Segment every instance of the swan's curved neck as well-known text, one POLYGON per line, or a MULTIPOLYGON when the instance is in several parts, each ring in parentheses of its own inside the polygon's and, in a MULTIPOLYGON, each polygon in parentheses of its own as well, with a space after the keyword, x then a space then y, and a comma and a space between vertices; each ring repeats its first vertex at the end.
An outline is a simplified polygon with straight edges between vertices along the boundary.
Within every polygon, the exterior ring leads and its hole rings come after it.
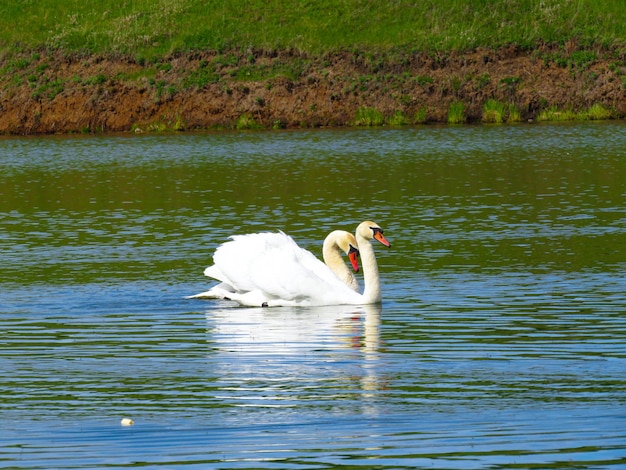
POLYGON ((382 300, 379 276, 379 272, 372 243, 367 239, 357 233, 357 239, 360 255, 364 280, 364 286, 363 299, 364 303, 376 303, 382 300))
POLYGON ((345 263, 338 246, 333 239, 327 237, 323 245, 323 258, 324 262, 335 274, 339 279, 354 290, 358 289, 358 282, 352 272, 345 263))

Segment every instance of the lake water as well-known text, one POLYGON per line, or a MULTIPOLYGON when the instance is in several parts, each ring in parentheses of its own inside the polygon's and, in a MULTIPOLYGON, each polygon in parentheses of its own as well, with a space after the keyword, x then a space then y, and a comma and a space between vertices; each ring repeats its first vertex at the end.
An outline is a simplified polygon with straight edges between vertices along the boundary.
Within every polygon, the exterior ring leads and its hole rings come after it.
POLYGON ((626 124, 618 122, 552 125, 433 127, 398 129, 82 137, 6 138, 0 139, 0 467, 21 468, 408 468, 626 468, 626 124), (393 247, 376 246, 384 297, 380 306, 305 308, 234 308, 226 302, 184 299, 213 285, 202 274, 215 248, 232 234, 282 229, 320 257, 323 237, 334 228, 352 230, 365 218, 379 222, 393 247), (134 419, 134 426, 120 426, 124 417, 134 419))

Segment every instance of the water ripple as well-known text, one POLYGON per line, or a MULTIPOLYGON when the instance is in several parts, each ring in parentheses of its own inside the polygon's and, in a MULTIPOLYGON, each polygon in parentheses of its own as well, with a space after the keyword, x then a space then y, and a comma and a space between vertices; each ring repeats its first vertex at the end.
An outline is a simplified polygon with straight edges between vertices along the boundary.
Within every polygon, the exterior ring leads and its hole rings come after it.
POLYGON ((0 267, 0 418, 0 462, 12 468, 338 468, 623 468, 626 464, 626 351, 626 292, 623 197, 626 193, 626 127, 621 123, 552 126, 498 126, 195 135, 0 139, 0 239, 5 246, 0 267), (227 302, 184 300, 211 284, 201 274, 216 246, 234 233, 282 229, 319 256, 323 234, 338 227, 351 230, 364 218, 382 223, 394 248, 376 247, 384 290, 382 306, 266 309, 235 308, 227 302), (134 426, 121 426, 123 417, 133 418, 134 426))

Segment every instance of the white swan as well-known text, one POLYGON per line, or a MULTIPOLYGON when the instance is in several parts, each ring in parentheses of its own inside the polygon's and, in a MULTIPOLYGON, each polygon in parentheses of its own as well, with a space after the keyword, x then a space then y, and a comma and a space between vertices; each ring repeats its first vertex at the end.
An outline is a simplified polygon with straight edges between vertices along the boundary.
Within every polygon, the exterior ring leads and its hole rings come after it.
POLYGON ((204 274, 222 282, 209 290, 187 298, 211 298, 234 299, 245 305, 259 306, 263 304, 253 300, 264 288, 268 289, 268 296, 275 294, 282 281, 276 280, 273 285, 259 288, 268 277, 275 278, 277 273, 281 275, 291 272, 297 282, 319 278, 324 281, 334 283, 339 280, 354 290, 358 289, 358 282, 343 260, 340 250, 347 254, 354 270, 358 271, 358 251, 356 238, 347 231, 335 230, 325 238, 323 246, 323 257, 325 265, 318 260, 313 254, 299 247, 292 238, 282 232, 274 233, 260 233, 232 236, 232 240, 221 245, 214 254, 214 265, 205 269, 204 274), (242 302, 239 296, 244 294, 251 299, 242 302))
MULTIPOLYGON (((195 295, 190 298, 218 298, 232 300, 244 306, 312 306, 345 304, 356 305, 380 302, 381 296, 378 268, 370 241, 375 239, 390 247, 378 224, 368 221, 358 225, 355 239, 362 257, 365 288, 363 295, 354 291, 310 252, 299 247, 292 238, 282 233, 261 233, 233 236, 232 240, 219 246, 214 255, 214 265, 205 269, 204 274, 221 282, 208 291, 195 295)), ((339 268, 340 263, 346 269, 337 250, 336 254, 331 255, 331 264, 339 268)), ((337 231, 344 234, 345 239, 349 239, 347 232, 337 231)), ((341 248, 349 253, 345 245, 341 248)))

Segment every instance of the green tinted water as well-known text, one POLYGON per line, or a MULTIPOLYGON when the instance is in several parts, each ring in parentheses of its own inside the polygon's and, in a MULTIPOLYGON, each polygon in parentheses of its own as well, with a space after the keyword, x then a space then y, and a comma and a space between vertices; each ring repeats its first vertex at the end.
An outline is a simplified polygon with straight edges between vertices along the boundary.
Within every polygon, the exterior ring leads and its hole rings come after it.
POLYGON ((516 465, 614 467, 626 464, 624 408, 626 357, 625 237, 626 227, 626 127, 622 123, 543 126, 428 127, 416 129, 145 136, 6 138, 0 141, 0 332, 0 415, 0 460, 18 468, 90 468, 115 466, 323 468, 346 464, 386 468, 512 468, 516 465), (281 229, 319 256, 324 235, 334 228, 353 229, 364 218, 383 225, 393 249, 376 248, 384 288, 381 308, 234 309, 218 302, 183 299, 212 285, 202 274, 215 248, 232 234, 281 229), (133 427, 120 427, 124 415, 136 420, 133 427))

